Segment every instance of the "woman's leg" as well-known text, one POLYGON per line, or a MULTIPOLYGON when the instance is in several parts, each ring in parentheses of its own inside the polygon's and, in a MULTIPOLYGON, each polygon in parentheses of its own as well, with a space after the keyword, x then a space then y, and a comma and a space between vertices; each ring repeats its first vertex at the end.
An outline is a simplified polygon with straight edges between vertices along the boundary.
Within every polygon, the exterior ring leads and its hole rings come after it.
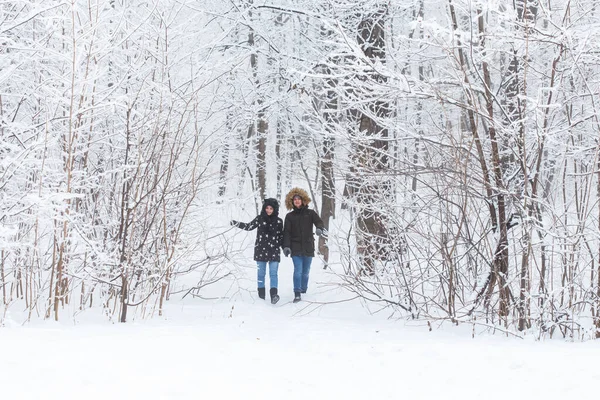
POLYGON ((263 261, 257 261, 257 278, 258 294, 260 299, 265 299, 266 295, 265 290, 266 292, 265 285, 266 265, 267 263, 263 261))
POLYGON ((311 264, 313 258, 311 257, 305 256, 307 257, 302 257, 302 271, 301 284, 300 289, 301 293, 306 293, 308 285, 309 276, 311 264))
POLYGON ((280 298, 278 294, 278 273, 279 261, 269 261, 270 290, 271 304, 276 304, 280 298))
POLYGON ((265 282, 266 268, 267 262, 263 261, 257 261, 257 278, 258 288, 265 288, 265 282))
POLYGON ((277 288, 278 286, 278 272, 279 262, 277 261, 271 261, 270 260, 269 265, 270 289, 271 288, 277 288))

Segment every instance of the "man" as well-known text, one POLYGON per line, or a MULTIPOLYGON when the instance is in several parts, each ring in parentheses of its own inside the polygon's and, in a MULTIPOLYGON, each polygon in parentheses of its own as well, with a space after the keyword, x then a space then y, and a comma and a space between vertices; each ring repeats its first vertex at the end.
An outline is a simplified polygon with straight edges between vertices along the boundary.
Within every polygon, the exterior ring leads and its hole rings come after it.
POLYGON ((286 208, 291 211, 286 215, 284 224, 283 247, 284 255, 287 257, 291 255, 294 267, 293 281, 294 289, 294 298, 293 302, 296 303, 301 300, 301 293, 306 293, 308 285, 310 268, 314 254, 314 248, 313 225, 317 228, 315 232, 319 236, 324 233, 324 227, 323 222, 316 212, 308 207, 311 200, 306 191, 299 188, 293 188, 287 195, 285 200, 286 208))

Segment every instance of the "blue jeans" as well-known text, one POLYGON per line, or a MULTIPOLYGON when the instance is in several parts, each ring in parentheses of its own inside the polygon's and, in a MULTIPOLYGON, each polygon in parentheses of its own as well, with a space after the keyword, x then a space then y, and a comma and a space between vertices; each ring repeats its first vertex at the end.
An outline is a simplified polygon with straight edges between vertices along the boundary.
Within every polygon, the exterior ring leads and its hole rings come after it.
MULTIPOLYGON (((269 261, 269 266, 270 288, 278 288, 278 273, 279 261, 269 261)), ((258 275, 257 273, 258 288, 265 288, 265 280, 267 261, 257 261, 257 265, 258 275)))
POLYGON ((291 256, 294 267, 293 280, 294 292, 307 292, 310 268, 312 261, 313 257, 303 256, 291 256))

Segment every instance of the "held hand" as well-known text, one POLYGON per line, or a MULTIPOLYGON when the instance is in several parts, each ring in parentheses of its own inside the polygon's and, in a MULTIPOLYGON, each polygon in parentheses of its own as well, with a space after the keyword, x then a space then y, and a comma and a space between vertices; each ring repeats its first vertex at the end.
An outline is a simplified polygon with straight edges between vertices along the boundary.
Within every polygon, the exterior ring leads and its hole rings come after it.
POLYGON ((289 257, 291 254, 291 249, 289 247, 285 247, 283 250, 283 252, 285 256, 285 257, 289 257))
POLYGON ((315 232, 316 232, 316 235, 320 236, 328 234, 327 233, 327 231, 325 229, 317 228, 315 232))

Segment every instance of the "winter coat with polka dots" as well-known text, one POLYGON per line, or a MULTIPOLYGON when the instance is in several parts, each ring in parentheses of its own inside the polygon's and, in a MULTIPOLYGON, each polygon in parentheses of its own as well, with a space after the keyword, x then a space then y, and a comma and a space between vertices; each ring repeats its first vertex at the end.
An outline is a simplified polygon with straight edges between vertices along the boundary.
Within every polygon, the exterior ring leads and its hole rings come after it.
POLYGON ((257 229, 257 233, 254 250, 254 261, 280 261, 280 251, 283 241, 283 221, 274 213, 269 217, 263 209, 260 215, 254 218, 251 222, 247 223, 239 222, 235 221, 235 226, 241 229, 249 231, 257 229))

